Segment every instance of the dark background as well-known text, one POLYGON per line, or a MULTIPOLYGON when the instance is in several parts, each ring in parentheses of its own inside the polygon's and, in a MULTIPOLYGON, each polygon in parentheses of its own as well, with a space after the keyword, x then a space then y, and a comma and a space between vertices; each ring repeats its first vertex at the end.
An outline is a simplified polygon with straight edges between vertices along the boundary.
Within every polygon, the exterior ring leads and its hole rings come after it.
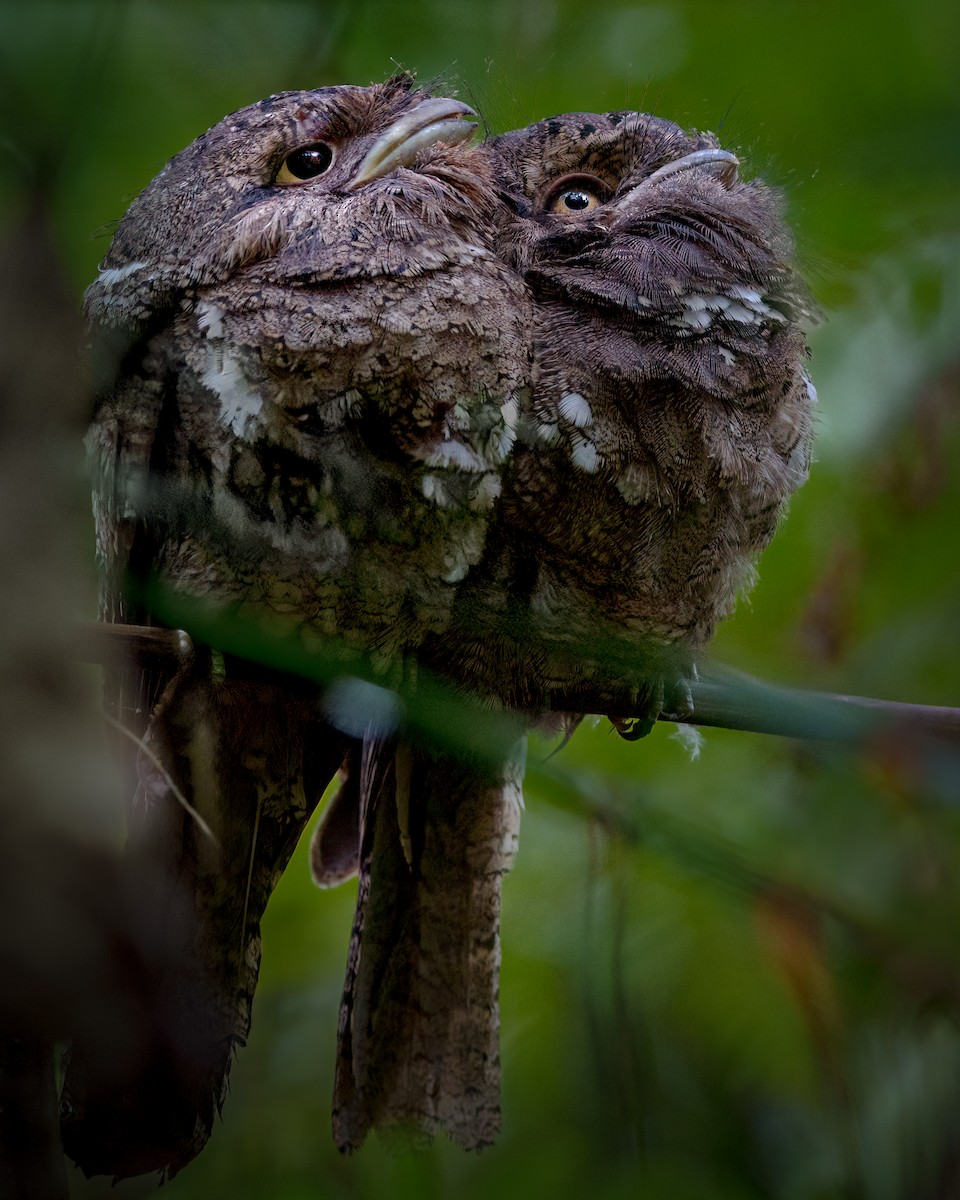
MULTIPOLYGON (((497 1147, 475 1158, 442 1144, 417 1157, 390 1154, 375 1141, 348 1161, 336 1155, 328 1128, 336 1018, 354 890, 314 891, 302 846, 270 905, 252 1039, 235 1066, 223 1121, 201 1158, 164 1189, 172 1200, 205 1197, 649 1197, 653 1200, 943 1199, 960 1195, 960 892, 957 758, 890 732, 851 755, 765 736, 709 731, 696 761, 668 725, 630 746, 600 724, 582 727, 560 754, 532 745, 521 856, 504 892, 502 998, 504 1133, 497 1147)), ((398 63, 459 92, 496 132, 563 111, 634 107, 715 132, 757 173, 786 190, 801 262, 826 319, 812 334, 812 373, 821 397, 816 466, 760 568, 760 582, 714 643, 717 658, 773 681, 935 704, 960 704, 960 474, 960 35, 960 9, 950 0, 837 4, 826 0, 712 0, 670 4, 437 0, 433 2, 6 2, 0 12, 0 213, 9 232, 27 210, 49 216, 60 266, 38 260, 35 282, 80 297, 126 205, 170 156, 225 114, 276 90, 383 79, 398 63)), ((85 569, 63 592, 77 616, 93 614, 89 532, 79 483, 67 519, 85 569)), ((153 1189, 143 1180, 116 1188, 117 1200, 153 1189)), ((78 1198, 105 1193, 76 1179, 78 1198)))

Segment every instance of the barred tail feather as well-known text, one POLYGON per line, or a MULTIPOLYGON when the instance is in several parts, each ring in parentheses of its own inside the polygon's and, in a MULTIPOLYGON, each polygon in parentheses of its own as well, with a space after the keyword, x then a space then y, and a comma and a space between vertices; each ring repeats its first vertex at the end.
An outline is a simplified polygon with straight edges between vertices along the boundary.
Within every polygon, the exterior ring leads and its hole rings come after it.
POLYGON ((362 840, 360 890, 341 1013, 334 1101, 334 1138, 343 1152, 358 1149, 370 1129, 416 1143, 443 1131, 465 1149, 480 1149, 492 1142, 500 1126, 499 997, 499 915, 502 880, 516 853, 521 803, 522 752, 493 772, 446 756, 433 756, 404 742, 369 739, 364 744, 360 774, 362 840))

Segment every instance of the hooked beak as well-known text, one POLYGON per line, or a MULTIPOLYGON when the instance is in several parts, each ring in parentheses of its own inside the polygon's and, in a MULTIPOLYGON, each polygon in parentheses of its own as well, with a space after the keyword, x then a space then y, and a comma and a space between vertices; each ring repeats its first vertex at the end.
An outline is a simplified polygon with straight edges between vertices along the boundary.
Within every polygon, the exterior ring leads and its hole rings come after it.
POLYGON ((736 155, 718 148, 694 151, 687 155, 666 164, 652 173, 644 182, 649 183, 662 179, 679 172, 697 167, 718 164, 718 169, 716 173, 724 187, 731 188, 736 181, 739 162, 736 155))
POLYGON ((470 138, 478 125, 460 118, 477 115, 468 105, 451 99, 433 98, 424 101, 393 123, 376 141, 362 161, 357 173, 348 185, 348 190, 353 190, 370 181, 380 177, 397 167, 412 165, 421 148, 440 142, 458 144, 470 138))

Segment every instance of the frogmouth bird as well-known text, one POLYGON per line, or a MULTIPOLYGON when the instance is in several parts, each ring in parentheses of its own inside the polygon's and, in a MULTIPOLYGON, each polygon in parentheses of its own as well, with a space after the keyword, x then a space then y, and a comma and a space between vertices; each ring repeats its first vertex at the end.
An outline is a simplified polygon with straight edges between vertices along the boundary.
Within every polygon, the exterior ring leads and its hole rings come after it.
MULTIPOLYGON (((98 350, 100 380, 90 435, 104 621, 149 621, 157 595, 234 611, 312 647, 330 641, 364 653, 389 682, 400 678, 423 639, 447 628, 457 585, 479 558, 527 380, 526 291, 492 248, 497 197, 486 153, 465 144, 475 128, 467 105, 423 92, 406 75, 368 88, 346 86, 277 95, 229 116, 175 157, 134 202, 121 222, 85 305, 98 350)), ((64 1147, 86 1173, 175 1173, 204 1145, 224 1098, 232 1055, 246 1040, 260 957, 259 923, 264 906, 321 792, 355 742, 326 722, 315 691, 241 657, 202 650, 175 672, 160 675, 133 661, 109 672, 106 709, 127 728, 130 813, 126 866, 131 903, 144 913, 144 971, 153 974, 156 1010, 120 1061, 101 1062, 78 1040, 70 1048, 62 1094, 64 1147)), ((495 846, 471 866, 474 890, 496 890, 516 821, 516 797, 508 786, 476 817, 495 846)), ((378 822, 398 824, 390 764, 372 771, 361 799, 365 842, 372 842, 378 822)), ((364 1105, 364 1040, 347 1015, 342 1036, 364 1105)), ((362 886, 354 941, 363 937, 367 888, 362 886)), ((352 1120, 344 1145, 360 1139, 367 1115, 352 1120)))
POLYGON ((702 647, 752 578, 755 559, 771 538, 787 499, 808 475, 814 392, 805 370, 808 300, 793 268, 793 249, 776 194, 758 180, 741 179, 738 160, 709 134, 686 133, 668 120, 636 112, 562 115, 492 139, 488 146, 505 203, 496 245, 504 260, 521 275, 533 299, 531 402, 524 410, 483 559, 459 590, 456 638, 437 639, 437 665, 504 701, 537 707, 558 689, 617 695, 632 685, 655 718, 670 690, 675 703, 702 647))
MULTIPOLYGON (((311 648, 333 644, 363 653, 389 686, 425 669, 529 724, 542 719, 556 696, 586 691, 626 730, 616 706, 630 690, 653 720, 734 602, 809 464, 813 390, 805 372, 807 302, 776 196, 709 136, 642 113, 567 114, 468 147, 470 109, 427 94, 402 77, 379 86, 281 94, 228 117, 170 162, 123 218, 86 307, 101 348, 101 381, 91 436, 104 620, 144 622, 158 593, 241 612, 311 648)), ((488 1145, 499 1127, 498 995, 500 882, 516 850, 523 748, 492 763, 366 720, 341 720, 331 694, 234 655, 204 650, 164 675, 131 661, 108 673, 107 709, 130 730, 130 895, 153 933, 144 956, 162 1002, 124 1063, 98 1064, 80 1043, 72 1047, 63 1090, 65 1146, 86 1172, 177 1171, 204 1145, 225 1091, 232 1053, 246 1039, 260 958, 259 917, 322 790, 339 768, 343 781, 313 837, 313 875, 324 886, 360 872, 358 899, 338 1034, 333 1133, 342 1150, 356 1149, 371 1128, 428 1137, 443 1130, 468 1149, 488 1145)))

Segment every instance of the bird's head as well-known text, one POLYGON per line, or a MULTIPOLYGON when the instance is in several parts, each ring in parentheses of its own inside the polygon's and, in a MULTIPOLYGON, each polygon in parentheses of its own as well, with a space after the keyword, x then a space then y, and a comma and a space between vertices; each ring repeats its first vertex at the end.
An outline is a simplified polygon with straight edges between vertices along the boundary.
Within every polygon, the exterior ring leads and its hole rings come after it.
POLYGON ((511 218, 502 225, 501 252, 527 279, 536 294, 561 295, 573 303, 625 311, 643 318, 676 317, 686 295, 716 292, 726 284, 762 289, 783 274, 792 249, 773 193, 761 183, 741 180, 737 155, 720 147, 712 133, 687 133, 670 121, 634 111, 604 114, 573 113, 555 117, 493 139, 489 145, 511 218))
POLYGON ((173 158, 133 203, 121 222, 86 302, 92 318, 105 324, 138 323, 157 307, 168 307, 188 288, 222 283, 244 270, 260 267, 272 282, 338 282, 355 277, 418 275, 470 255, 485 238, 494 192, 485 153, 466 145, 476 128, 471 108, 456 100, 431 96, 406 74, 371 87, 339 86, 277 94, 228 116, 173 158))

